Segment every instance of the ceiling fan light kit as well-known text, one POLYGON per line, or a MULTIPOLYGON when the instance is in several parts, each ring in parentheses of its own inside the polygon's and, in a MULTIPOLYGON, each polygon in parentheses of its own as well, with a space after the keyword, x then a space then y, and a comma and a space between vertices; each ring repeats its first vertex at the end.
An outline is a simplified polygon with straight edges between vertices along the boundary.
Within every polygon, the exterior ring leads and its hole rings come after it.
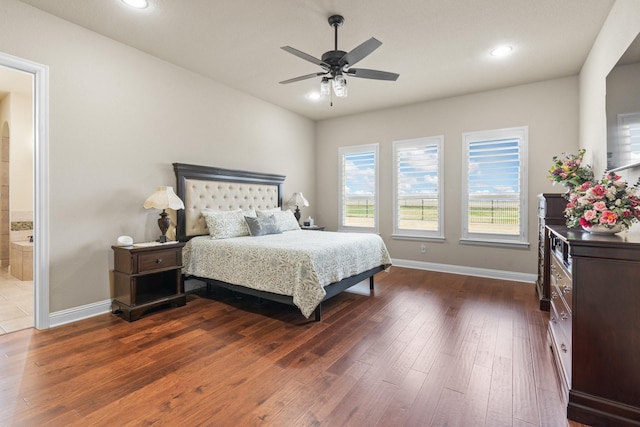
POLYGON ((316 77, 322 76, 320 87, 320 94, 324 96, 332 94, 329 85, 330 79, 334 94, 339 98, 347 96, 347 83, 345 75, 352 77, 392 81, 396 81, 400 74, 377 70, 350 68, 377 49, 382 43, 373 37, 358 46, 349 52, 338 50, 338 29, 344 22, 344 18, 340 15, 333 15, 328 18, 329 25, 334 28, 335 37, 334 50, 326 52, 319 59, 289 46, 280 48, 298 57, 321 67, 322 71, 297 77, 280 82, 280 84, 287 84, 316 77))

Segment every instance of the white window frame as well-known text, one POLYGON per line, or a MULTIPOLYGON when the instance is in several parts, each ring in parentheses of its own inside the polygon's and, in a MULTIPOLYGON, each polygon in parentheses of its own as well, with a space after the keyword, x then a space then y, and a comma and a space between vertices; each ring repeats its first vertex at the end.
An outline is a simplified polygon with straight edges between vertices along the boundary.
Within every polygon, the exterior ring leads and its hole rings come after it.
POLYGON ((378 233, 379 209, 378 203, 379 197, 379 143, 342 147, 339 148, 339 189, 338 194, 339 198, 338 203, 338 231, 353 232, 369 232, 378 233), (374 219, 374 225, 371 227, 349 226, 344 224, 344 213, 345 207, 343 203, 344 197, 344 171, 343 164, 345 156, 353 154, 367 153, 374 152, 374 183, 375 187, 373 197, 374 219))
POLYGON ((528 214, 527 210, 528 180, 528 126, 510 128, 463 133, 462 144, 463 161, 462 170, 462 234, 460 242, 464 244, 474 244, 503 246, 528 247, 528 214), (520 214, 519 230, 517 235, 509 235, 489 233, 471 233, 468 229, 469 197, 469 145, 473 142, 500 140, 504 139, 517 139, 519 143, 520 168, 519 187, 520 193, 518 203, 520 214))
POLYGON ((425 137, 394 141, 393 146, 393 232, 393 238, 413 240, 444 240, 444 141, 444 134, 439 136, 425 137), (436 147, 437 151, 437 176, 438 180, 437 185, 438 221, 437 230, 420 230, 404 228, 400 228, 400 223, 399 212, 400 206, 399 181, 398 156, 403 150, 419 149, 427 146, 436 147))

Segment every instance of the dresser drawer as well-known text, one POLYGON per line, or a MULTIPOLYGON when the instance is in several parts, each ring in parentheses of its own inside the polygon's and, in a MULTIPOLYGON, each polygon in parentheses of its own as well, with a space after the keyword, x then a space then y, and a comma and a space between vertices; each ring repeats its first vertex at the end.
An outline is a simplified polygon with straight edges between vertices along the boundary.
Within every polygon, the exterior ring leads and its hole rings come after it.
POLYGON ((555 325, 560 330, 561 330, 566 339, 567 344, 571 345, 571 338, 572 318, 571 313, 565 303, 564 299, 560 296, 554 298, 554 295, 557 295, 558 289, 552 286, 551 304, 554 310, 550 312, 550 321, 555 315, 556 319, 555 325))
POLYGON ((568 273, 555 256, 552 256, 550 271, 551 292, 555 291, 561 297, 571 313, 573 308, 572 303, 572 280, 568 273))
POLYGON ((181 266, 181 253, 180 249, 171 249, 169 250, 155 251, 147 253, 138 254, 138 272, 141 273, 181 266))
MULTIPOLYGON (((571 333, 571 317, 564 313, 564 316, 558 312, 556 303, 558 300, 551 300, 550 309, 550 329, 551 329, 554 342, 554 350, 562 364, 562 369, 568 385, 571 385, 571 356, 572 352, 571 333)), ((559 307, 563 307, 561 303, 559 307)))

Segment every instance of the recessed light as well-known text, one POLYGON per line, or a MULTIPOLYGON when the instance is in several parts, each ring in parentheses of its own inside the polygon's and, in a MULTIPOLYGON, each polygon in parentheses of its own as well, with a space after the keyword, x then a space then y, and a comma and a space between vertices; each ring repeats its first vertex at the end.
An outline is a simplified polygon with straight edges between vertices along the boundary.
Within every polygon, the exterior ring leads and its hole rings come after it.
POLYGON ((129 6, 140 9, 144 9, 144 8, 148 7, 149 4, 148 4, 147 0, 122 0, 123 2, 129 6))
POLYGON ((500 46, 493 49, 490 53, 491 56, 500 57, 502 57, 508 55, 512 52, 512 48, 513 47, 504 45, 505 46, 500 46))

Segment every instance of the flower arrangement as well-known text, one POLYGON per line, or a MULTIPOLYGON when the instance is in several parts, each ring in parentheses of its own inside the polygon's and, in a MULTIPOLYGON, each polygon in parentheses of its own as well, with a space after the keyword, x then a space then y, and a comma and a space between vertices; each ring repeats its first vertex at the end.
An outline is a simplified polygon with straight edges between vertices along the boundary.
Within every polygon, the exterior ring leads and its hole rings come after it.
POLYGON ((549 180, 554 183, 559 183, 569 188, 578 186, 588 181, 593 181, 594 175, 591 166, 582 164, 586 149, 580 149, 577 155, 573 154, 568 154, 563 153, 563 157, 553 156, 554 165, 549 169, 548 176, 549 180))
POLYGON ((640 200, 637 195, 637 188, 628 186, 624 179, 612 172, 605 174, 600 181, 587 181, 576 187, 570 192, 569 201, 564 212, 567 219, 567 225, 571 227, 580 226, 588 230, 595 226, 599 225, 609 229, 619 226, 623 229, 629 228, 632 224, 640 219, 640 200))

